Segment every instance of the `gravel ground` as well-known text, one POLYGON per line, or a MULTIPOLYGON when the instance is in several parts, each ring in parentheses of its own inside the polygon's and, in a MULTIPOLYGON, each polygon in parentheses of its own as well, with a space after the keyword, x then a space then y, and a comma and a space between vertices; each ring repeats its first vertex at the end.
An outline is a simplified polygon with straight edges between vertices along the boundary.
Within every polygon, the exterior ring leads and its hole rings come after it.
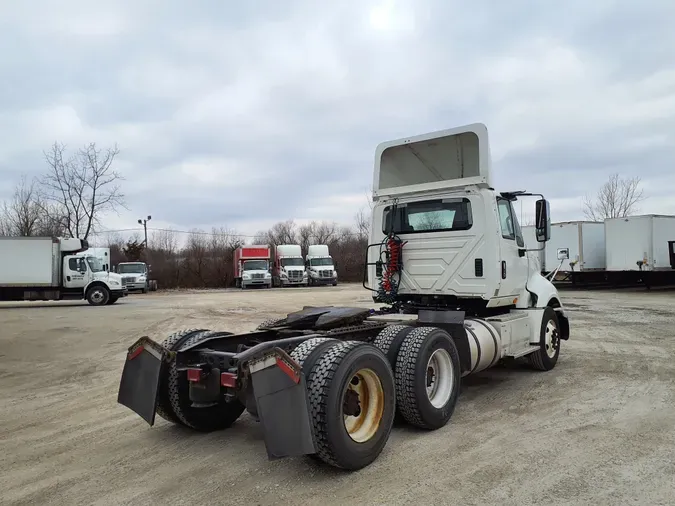
POLYGON ((174 330, 194 326, 235 331, 249 330, 265 318, 279 316, 306 305, 329 304, 370 305, 369 294, 357 286, 255 291, 166 292, 130 296, 111 307, 95 308, 79 303, 0 303, 0 504, 322 504, 518 504, 641 504, 672 504, 675 497, 675 435, 674 294, 670 292, 563 292, 563 301, 569 306, 572 334, 554 371, 543 373, 516 366, 499 367, 466 379, 452 422, 435 433, 396 427, 379 460, 359 473, 347 474, 302 458, 268 462, 258 425, 245 413, 229 431, 199 435, 159 420, 153 428, 115 401, 126 348, 141 334, 160 339, 174 330))

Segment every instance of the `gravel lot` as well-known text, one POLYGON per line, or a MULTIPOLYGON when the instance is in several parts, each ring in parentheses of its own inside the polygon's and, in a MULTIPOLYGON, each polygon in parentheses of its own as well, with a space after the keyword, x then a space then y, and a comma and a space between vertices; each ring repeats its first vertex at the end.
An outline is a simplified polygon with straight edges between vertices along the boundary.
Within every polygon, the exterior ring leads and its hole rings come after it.
POLYGON ((232 504, 518 504, 672 504, 675 493, 675 366, 673 362, 675 295, 671 292, 562 292, 569 309, 573 336, 564 346, 557 367, 546 374, 515 366, 496 368, 466 379, 455 415, 445 428, 429 433, 396 426, 382 455, 372 466, 352 475, 316 464, 307 457, 268 462, 260 431, 247 413, 229 430, 205 435, 177 428, 159 419, 154 429, 115 401, 126 348, 141 334, 161 339, 173 330, 194 326, 235 331, 248 330, 265 318, 279 316, 306 305, 329 304, 370 305, 369 293, 354 285, 305 289, 158 293, 130 296, 111 307, 95 308, 79 303, 0 303, 0 504, 8 504, 232 504))

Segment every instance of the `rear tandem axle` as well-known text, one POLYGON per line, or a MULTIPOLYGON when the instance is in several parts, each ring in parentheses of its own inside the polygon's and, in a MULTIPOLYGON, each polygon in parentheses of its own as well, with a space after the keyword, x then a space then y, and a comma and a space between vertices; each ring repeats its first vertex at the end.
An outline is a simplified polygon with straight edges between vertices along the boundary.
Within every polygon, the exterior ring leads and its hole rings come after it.
MULTIPOLYGON (((194 329, 177 332, 158 344, 144 336, 130 347, 120 384, 118 402, 130 408, 153 426, 156 414, 169 421, 201 431, 210 431, 228 428, 246 410, 260 421, 269 458, 314 454, 332 466, 352 470, 362 468, 376 459, 387 442, 396 413, 409 424, 428 429, 436 429, 445 425, 452 415, 457 401, 461 376, 489 367, 499 360, 497 336, 488 337, 495 356, 485 359, 487 348, 481 353, 481 342, 461 311, 421 311, 416 315, 390 315, 361 308, 307 307, 280 320, 262 323, 254 332, 240 334, 194 329)), ((547 370, 554 366, 559 353, 560 340, 568 337, 566 332, 560 333, 558 318, 567 318, 547 307, 557 335, 541 340, 542 348, 531 361, 537 368, 547 370)))

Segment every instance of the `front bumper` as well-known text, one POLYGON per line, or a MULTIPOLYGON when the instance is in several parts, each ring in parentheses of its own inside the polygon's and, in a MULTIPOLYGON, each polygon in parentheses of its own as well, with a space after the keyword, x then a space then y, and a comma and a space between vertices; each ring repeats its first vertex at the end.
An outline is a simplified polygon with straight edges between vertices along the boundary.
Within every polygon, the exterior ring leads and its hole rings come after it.
POLYGON ((127 282, 126 286, 128 290, 142 290, 147 288, 147 283, 143 282, 135 282, 133 283, 127 282))
POLYGON ((318 277, 315 277, 311 278, 313 284, 324 285, 333 284, 337 284, 337 278, 331 277, 332 278, 318 277))
POLYGON ((280 278, 280 282, 282 286, 301 285, 306 285, 308 282, 308 278, 282 278, 284 277, 280 278))
POLYGON ((270 278, 267 279, 263 278, 255 278, 251 279, 242 279, 242 286, 245 287, 259 286, 263 286, 272 287, 272 279, 270 278))

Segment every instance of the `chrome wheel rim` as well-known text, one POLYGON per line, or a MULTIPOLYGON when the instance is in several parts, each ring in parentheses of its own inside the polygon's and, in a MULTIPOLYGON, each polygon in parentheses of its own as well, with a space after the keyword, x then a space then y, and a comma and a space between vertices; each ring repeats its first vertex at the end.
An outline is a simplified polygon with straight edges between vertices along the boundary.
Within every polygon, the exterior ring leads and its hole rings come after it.
POLYGON ((454 367, 449 352, 443 348, 439 348, 433 352, 427 364, 426 371, 426 390, 429 401, 434 407, 439 409, 446 405, 451 397, 454 386, 454 367))
POLYGON ((544 339, 546 353, 549 358, 553 358, 558 350, 560 342, 558 328, 553 320, 548 320, 545 330, 545 341, 544 339))

